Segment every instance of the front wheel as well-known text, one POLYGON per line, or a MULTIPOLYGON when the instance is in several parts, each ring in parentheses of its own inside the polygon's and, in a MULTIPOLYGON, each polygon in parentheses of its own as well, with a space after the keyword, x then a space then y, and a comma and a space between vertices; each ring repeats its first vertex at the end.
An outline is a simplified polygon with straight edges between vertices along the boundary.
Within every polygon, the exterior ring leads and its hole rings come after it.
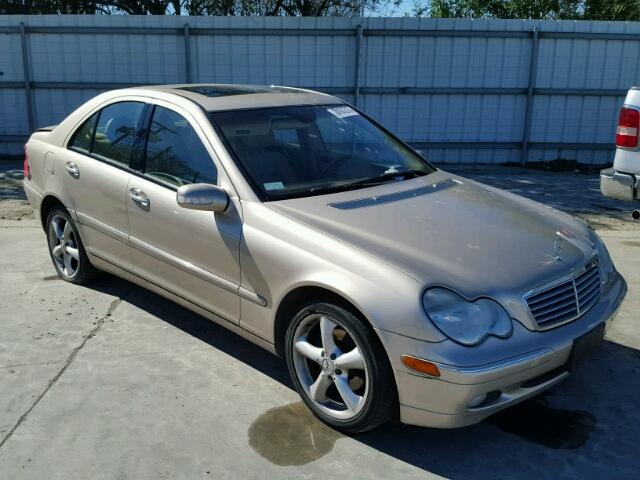
POLYGON ((294 318, 287 329, 285 351, 288 368, 294 384, 302 399, 318 418, 333 428, 350 434, 369 430, 393 418, 396 414, 398 406, 396 388, 391 368, 386 354, 374 332, 358 318, 344 308, 326 303, 316 303, 303 308, 294 318))

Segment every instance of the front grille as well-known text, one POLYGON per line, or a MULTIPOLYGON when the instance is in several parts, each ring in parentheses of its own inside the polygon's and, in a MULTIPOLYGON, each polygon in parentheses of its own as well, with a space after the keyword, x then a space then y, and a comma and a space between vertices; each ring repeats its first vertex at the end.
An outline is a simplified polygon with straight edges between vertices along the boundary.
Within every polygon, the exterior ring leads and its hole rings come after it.
POLYGON ((576 319, 585 313, 596 304, 600 296, 600 280, 599 269, 597 260, 593 260, 580 272, 568 279, 552 286, 538 291, 525 297, 525 301, 533 318, 539 327, 544 329, 576 319))

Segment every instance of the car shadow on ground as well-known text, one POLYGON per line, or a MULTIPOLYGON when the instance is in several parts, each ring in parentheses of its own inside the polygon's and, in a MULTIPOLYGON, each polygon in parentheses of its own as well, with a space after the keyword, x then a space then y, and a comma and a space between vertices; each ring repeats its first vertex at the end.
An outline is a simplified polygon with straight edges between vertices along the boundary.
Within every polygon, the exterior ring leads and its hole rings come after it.
MULTIPOLYGON (((475 426, 452 430, 442 430, 390 424, 351 438, 382 453, 425 471, 451 478, 635 478, 640 465, 639 451, 640 439, 640 351, 607 340, 594 358, 583 366, 582 370, 542 395, 499 413, 475 426)), ((265 458, 275 464, 289 466, 309 463, 329 454, 337 441, 348 441, 343 435, 330 429, 314 418, 300 401, 264 412, 248 428, 249 444, 265 458), (300 433, 300 428, 309 432, 310 442, 300 433)), ((136 287, 124 300, 188 334, 252 367, 293 390, 284 361, 210 321, 158 295, 136 287)), ((108 292, 123 291, 115 284, 126 281, 109 277, 92 285, 95 290, 108 292)))

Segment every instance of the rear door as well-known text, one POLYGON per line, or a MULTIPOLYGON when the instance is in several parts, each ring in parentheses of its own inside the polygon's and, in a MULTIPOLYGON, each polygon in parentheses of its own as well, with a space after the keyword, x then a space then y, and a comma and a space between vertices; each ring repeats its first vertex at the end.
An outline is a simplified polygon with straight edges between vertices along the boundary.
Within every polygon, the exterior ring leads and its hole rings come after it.
POLYGON ((239 287, 240 279, 239 246, 242 230, 242 221, 239 211, 239 203, 202 130, 191 116, 177 106, 164 104, 153 106, 147 140, 140 159, 139 174, 131 177, 127 195, 132 261, 132 267, 136 274, 234 323, 239 323, 240 308, 239 287), (185 209, 177 205, 176 192, 181 185, 198 182, 224 186, 232 198, 227 212, 217 213, 185 209))
POLYGON ((127 188, 131 176, 130 164, 141 138, 140 131, 147 104, 140 101, 119 101, 103 107, 86 119, 70 138, 61 170, 64 180, 64 184, 75 212, 85 247, 88 252, 117 265, 125 265, 129 262, 128 223, 126 206, 127 188))

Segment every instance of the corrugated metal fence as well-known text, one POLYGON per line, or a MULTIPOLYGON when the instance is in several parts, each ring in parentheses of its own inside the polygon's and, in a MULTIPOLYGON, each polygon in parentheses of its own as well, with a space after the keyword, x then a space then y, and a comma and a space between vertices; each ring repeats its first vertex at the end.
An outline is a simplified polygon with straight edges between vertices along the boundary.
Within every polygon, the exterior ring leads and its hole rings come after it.
POLYGON ((196 82, 274 84, 307 87, 335 94, 361 108, 437 162, 466 163, 514 162, 574 158, 586 163, 610 162, 617 112, 629 86, 640 83, 640 23, 547 21, 344 18, 96 16, 0 16, 0 154, 18 154, 29 130, 57 122, 83 102, 103 90, 141 84, 196 82))

